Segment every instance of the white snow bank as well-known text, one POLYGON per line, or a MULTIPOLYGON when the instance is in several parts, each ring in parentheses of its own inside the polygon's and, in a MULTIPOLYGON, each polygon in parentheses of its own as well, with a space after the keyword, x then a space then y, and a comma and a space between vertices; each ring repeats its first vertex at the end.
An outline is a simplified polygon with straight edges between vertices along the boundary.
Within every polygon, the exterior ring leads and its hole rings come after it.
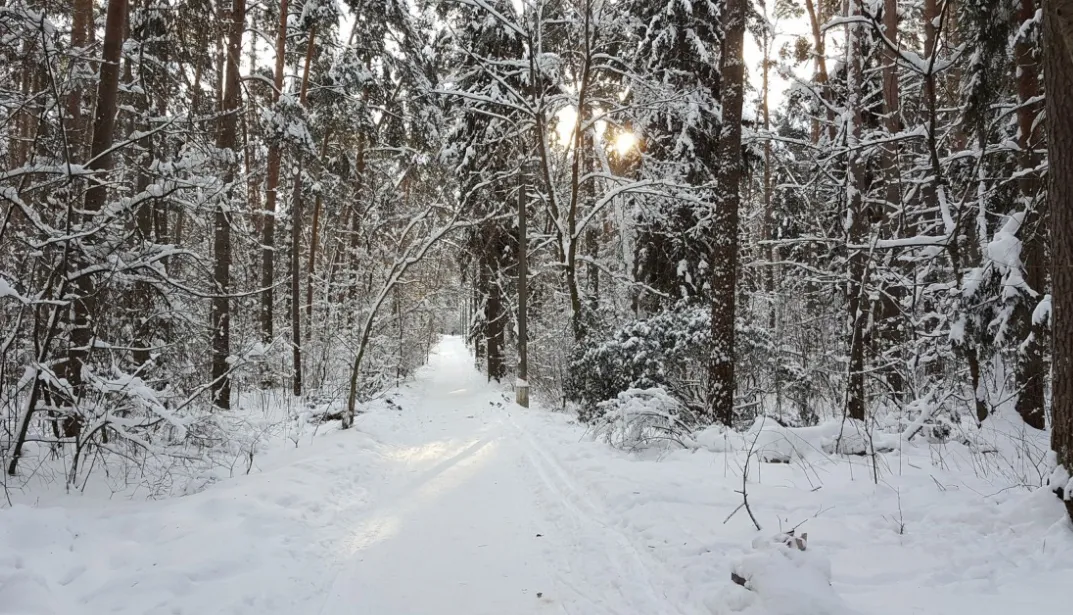
POLYGON ((1050 444, 1050 432, 1029 427, 1018 414, 1012 399, 999 407, 995 408, 979 428, 968 430, 960 439, 969 451, 985 456, 989 462, 983 465, 983 469, 1013 484, 1042 486, 1044 480, 1054 467, 1050 444))
POLYGON ((788 463, 795 459, 803 459, 821 452, 830 455, 867 455, 873 452, 889 452, 897 448, 898 437, 872 429, 860 421, 851 420, 826 422, 814 427, 787 428, 760 416, 746 435, 746 439, 755 439, 755 452, 762 461, 788 463))
POLYGON ((72 604, 61 604, 57 588, 40 574, 24 570, 18 570, 0 576, 0 612, 11 615, 65 615, 77 612, 72 604))
POLYGON ((742 557, 733 565, 732 572, 744 585, 733 584, 709 601, 708 606, 713 613, 742 613, 760 615, 852 615, 853 612, 831 586, 832 577, 830 561, 814 549, 804 548, 806 541, 786 534, 781 534, 773 538, 758 538, 753 541, 753 550, 742 557))
MULTIPOLYGON (((1022 479, 1033 471, 1026 460, 1024 472, 1004 471, 1011 461, 993 453, 983 454, 958 442, 930 443, 923 438, 898 443, 897 436, 876 434, 877 447, 898 444, 896 450, 876 456, 830 455, 840 424, 788 430, 770 421, 745 434, 713 428, 696 435, 696 447, 646 456, 631 454, 577 436, 585 429, 567 416, 535 411, 520 414, 532 435, 557 458, 574 486, 600 505, 605 525, 622 534, 650 559, 649 568, 664 571, 678 581, 661 589, 684 613, 774 615, 785 603, 762 602, 756 594, 729 581, 735 565, 763 567, 804 578, 811 574, 809 605, 831 607, 824 615, 840 615, 842 606, 858 614, 893 615, 971 612, 975 615, 1005 615, 1022 612, 1060 612, 1068 608, 1067 582, 1073 577, 1073 530, 1061 502, 1049 490, 1022 479), (750 540, 758 534, 741 505, 746 450, 759 429, 758 447, 794 459, 789 463, 751 463, 745 484, 752 509, 766 536, 775 530, 797 526, 809 534, 808 553, 829 560, 831 586, 822 588, 820 569, 794 561, 790 554, 751 556, 750 540)), ((996 424, 1008 417, 999 416, 983 435, 1003 439, 1011 449, 1018 446, 1016 431, 996 424)), ((856 427, 847 425, 843 433, 856 433, 856 427)))
POLYGON ((0 512, 0 613, 33 615, 186 613, 305 613, 318 599, 318 591, 331 579, 331 568, 347 533, 347 519, 368 502, 369 469, 377 455, 370 439, 359 432, 327 435, 317 446, 263 455, 254 474, 217 483, 198 494, 158 501, 103 501, 90 497, 49 497, 49 504, 38 506, 19 504, 0 512))
POLYGON ((758 417, 750 429, 743 433, 734 432, 721 427, 712 427, 695 434, 693 441, 697 447, 720 453, 752 450, 761 461, 772 463, 789 463, 818 456, 833 455, 870 455, 873 451, 879 453, 891 452, 898 447, 899 439, 897 435, 885 433, 854 420, 829 421, 813 427, 785 427, 773 420, 765 417, 758 417))

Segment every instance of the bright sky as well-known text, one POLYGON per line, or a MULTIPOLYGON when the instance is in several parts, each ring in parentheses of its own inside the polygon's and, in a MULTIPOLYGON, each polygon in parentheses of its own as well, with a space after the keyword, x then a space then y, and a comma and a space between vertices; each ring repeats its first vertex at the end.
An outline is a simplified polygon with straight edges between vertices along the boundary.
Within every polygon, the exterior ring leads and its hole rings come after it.
MULTIPOLYGON (((770 54, 777 62, 780 48, 787 44, 792 44, 795 39, 801 36, 812 38, 807 15, 799 19, 783 19, 774 24, 776 34, 770 54)), ((746 34, 743 53, 747 66, 750 83, 759 95, 762 84, 762 69, 763 53, 759 43, 753 36, 746 34)), ((792 85, 788 80, 782 78, 777 67, 772 67, 769 73, 769 107, 773 111, 783 103, 785 91, 792 85)), ((811 74, 811 62, 796 68, 795 72, 800 75, 811 74)), ((757 10, 761 11, 765 3, 770 7, 774 5, 774 0, 761 0, 756 2, 757 10)), ((747 105, 755 101, 747 99, 747 105)))

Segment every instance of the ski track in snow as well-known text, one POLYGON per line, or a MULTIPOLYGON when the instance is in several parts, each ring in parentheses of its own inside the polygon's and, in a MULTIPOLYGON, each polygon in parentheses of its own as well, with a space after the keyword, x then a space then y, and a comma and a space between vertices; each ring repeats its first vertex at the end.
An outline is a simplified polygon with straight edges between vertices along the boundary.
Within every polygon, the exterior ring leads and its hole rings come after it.
POLYGON ((395 479, 407 486, 364 515, 342 545, 345 553, 318 612, 327 615, 354 613, 413 615, 432 613, 503 614, 548 613, 630 615, 635 613, 684 614, 657 585, 666 574, 653 575, 653 569, 622 534, 600 521, 600 509, 572 483, 554 457, 526 433, 500 391, 488 386, 474 368, 465 346, 445 344, 418 382, 419 397, 430 402, 415 410, 419 431, 399 436, 415 444, 395 449, 393 454, 403 465, 395 479), (422 459, 436 459, 434 466, 425 469, 422 459))
MULTIPOLYGON (((398 409, 381 407, 358 418, 354 431, 325 434, 294 449, 266 453, 253 474, 219 483, 199 494, 157 502, 107 501, 73 497, 0 511, 0 613, 15 614, 454 615, 723 615, 742 609, 741 589, 728 583, 729 569, 757 534, 743 511, 725 521, 740 501, 740 461, 732 455, 680 450, 649 461, 582 439, 583 429, 564 415, 517 408, 502 389, 486 383, 460 339, 447 337, 410 384, 399 390, 398 409)), ((932 468, 932 458, 908 451, 887 457, 884 482, 872 485, 866 459, 758 466, 750 477, 750 499, 768 535, 804 522, 810 548, 831 559, 835 589, 856 612, 871 615, 927 615, 971 610, 977 615, 1062 611, 1073 574, 1073 536, 1059 503, 1044 491, 979 495, 993 486, 965 471, 953 472, 954 455, 932 468)))

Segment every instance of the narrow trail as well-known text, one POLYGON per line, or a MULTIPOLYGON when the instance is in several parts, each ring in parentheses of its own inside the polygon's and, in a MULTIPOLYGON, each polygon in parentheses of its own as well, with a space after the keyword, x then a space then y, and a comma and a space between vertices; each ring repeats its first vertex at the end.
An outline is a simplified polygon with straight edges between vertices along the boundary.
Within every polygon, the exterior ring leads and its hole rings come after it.
POLYGON ((575 484, 560 463, 531 436, 516 415, 524 411, 507 402, 502 391, 486 383, 460 339, 447 337, 415 379, 415 405, 401 410, 408 415, 390 440, 384 439, 384 472, 390 496, 382 497, 349 525, 321 612, 325 615, 362 614, 379 615, 481 614, 512 615, 559 613, 594 615, 688 615, 665 596, 665 586, 676 582, 619 532, 603 521, 599 504, 575 484))

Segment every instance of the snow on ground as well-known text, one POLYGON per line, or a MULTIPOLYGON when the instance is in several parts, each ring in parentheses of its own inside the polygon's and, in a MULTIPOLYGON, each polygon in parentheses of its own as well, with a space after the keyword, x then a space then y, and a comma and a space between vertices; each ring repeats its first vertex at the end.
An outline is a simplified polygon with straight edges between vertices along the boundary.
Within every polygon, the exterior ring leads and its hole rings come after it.
POLYGON ((399 390, 393 405, 377 404, 349 432, 332 431, 259 455, 251 475, 220 481, 198 494, 158 501, 110 500, 88 496, 53 497, 0 510, 0 614, 221 614, 516 615, 547 613, 582 615, 678 615, 746 613, 754 615, 864 614, 1062 612, 1069 604, 1068 582, 1073 578, 1073 530, 1052 494, 1016 487, 1020 473, 965 447, 902 443, 880 458, 878 486, 868 457, 832 457, 820 451, 794 456, 790 463, 749 463, 749 502, 764 531, 757 532, 740 505, 744 454, 736 445, 666 452, 656 457, 626 454, 594 441, 567 415, 517 408, 502 389, 486 385, 459 338, 446 338, 413 382, 399 390), (797 526, 808 535, 808 551, 796 554, 768 544, 770 536, 797 526), (731 569, 755 575, 753 592, 730 582, 731 569))

